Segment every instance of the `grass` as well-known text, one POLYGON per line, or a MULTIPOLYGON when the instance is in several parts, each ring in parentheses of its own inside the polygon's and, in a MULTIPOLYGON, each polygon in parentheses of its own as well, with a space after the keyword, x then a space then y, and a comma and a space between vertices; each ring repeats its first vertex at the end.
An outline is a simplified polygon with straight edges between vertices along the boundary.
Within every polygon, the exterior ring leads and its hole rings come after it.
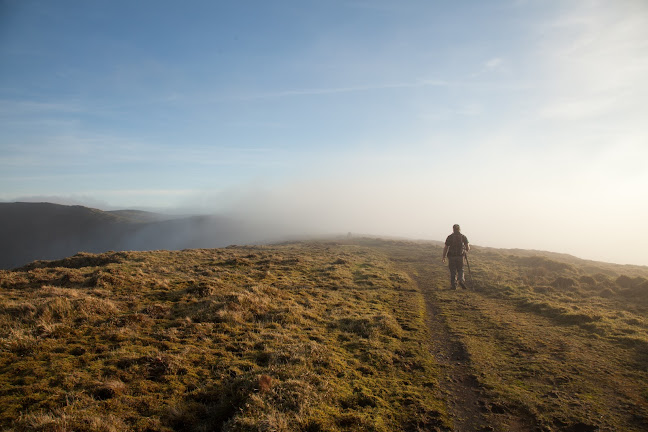
POLYGON ((0 428, 11 431, 449 431, 466 426, 465 414, 471 410, 480 423, 473 430, 568 431, 640 431, 648 428, 648 268, 637 266, 623 266, 579 260, 565 255, 527 251, 474 248, 470 255, 475 291, 448 291, 447 270, 440 262, 441 246, 435 243, 354 239, 203 250, 79 254, 62 261, 36 262, 15 271, 0 271, 0 428), (452 405, 452 372, 434 348, 449 341, 462 348, 460 361, 470 379, 468 390, 477 393, 478 405, 459 408, 452 405), (431 312, 446 325, 443 335, 430 331, 431 312))
POLYGON ((94 431, 131 430, 143 431, 278 430, 328 431, 341 430, 435 430, 448 422, 437 388, 435 362, 426 354, 429 337, 425 323, 423 296, 405 273, 395 268, 383 254, 361 246, 304 243, 267 247, 235 247, 213 250, 112 253, 100 255, 81 254, 61 261, 35 263, 21 270, 0 272, 1 301, 0 322, 0 426, 17 431, 89 430, 94 431))
POLYGON ((434 292, 435 300, 440 304, 449 325, 460 338, 470 355, 471 364, 489 400, 503 413, 516 413, 529 419, 537 430, 610 430, 639 431, 648 427, 648 401, 644 396, 648 373, 648 288, 645 278, 648 268, 595 264, 566 257, 529 256, 512 254, 506 255, 478 249, 471 256, 477 291, 468 293, 439 290, 434 292))

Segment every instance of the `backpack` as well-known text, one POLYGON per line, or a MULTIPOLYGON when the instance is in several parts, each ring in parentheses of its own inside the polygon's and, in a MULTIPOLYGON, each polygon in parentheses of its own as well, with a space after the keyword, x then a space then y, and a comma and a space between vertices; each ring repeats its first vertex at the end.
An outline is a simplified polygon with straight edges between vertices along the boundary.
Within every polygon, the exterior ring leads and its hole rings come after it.
POLYGON ((453 233, 450 237, 448 256, 462 256, 465 251, 465 247, 463 238, 464 236, 460 233, 453 233))

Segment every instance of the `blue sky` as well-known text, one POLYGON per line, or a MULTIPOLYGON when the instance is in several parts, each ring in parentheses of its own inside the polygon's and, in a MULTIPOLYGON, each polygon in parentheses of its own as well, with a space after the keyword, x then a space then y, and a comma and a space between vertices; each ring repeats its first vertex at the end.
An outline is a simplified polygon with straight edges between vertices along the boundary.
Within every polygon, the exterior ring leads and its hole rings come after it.
POLYGON ((43 200, 90 205, 101 208, 137 208, 182 212, 220 213, 283 222, 301 232, 363 232, 442 240, 457 221, 476 245, 551 250, 599 260, 648 265, 648 255, 639 239, 648 239, 648 121, 648 3, 642 0, 600 1, 364 1, 65 1, 3 0, 0 5, 0 200, 43 200))

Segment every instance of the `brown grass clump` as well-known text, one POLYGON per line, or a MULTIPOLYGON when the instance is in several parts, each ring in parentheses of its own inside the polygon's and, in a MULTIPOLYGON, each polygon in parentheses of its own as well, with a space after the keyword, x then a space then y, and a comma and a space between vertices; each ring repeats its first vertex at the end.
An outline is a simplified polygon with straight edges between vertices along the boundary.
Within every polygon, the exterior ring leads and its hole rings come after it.
POLYGON ((123 394, 127 387, 125 383, 118 379, 111 379, 97 385, 95 389, 91 392, 94 398, 100 400, 105 400, 110 399, 123 394))
POLYGON ((258 384, 259 392, 264 393, 268 392, 271 389, 272 385, 272 379, 270 376, 266 375, 260 375, 258 379, 258 384))
POLYGON ((583 284, 590 286, 594 286, 596 285, 596 281, 592 276, 584 275, 579 278, 579 281, 583 284))
POLYGON ((119 432, 127 429, 127 425, 119 418, 110 414, 107 415, 98 413, 85 413, 78 415, 71 415, 66 413, 65 410, 59 410, 55 412, 43 412, 28 414, 22 418, 17 423, 17 430, 27 430, 37 432, 54 432, 75 430, 93 432, 119 432))
POLYGON ((550 284, 556 288, 565 289, 570 289, 576 286, 577 286, 577 282, 573 279, 568 277, 563 277, 561 276, 557 278, 550 284))

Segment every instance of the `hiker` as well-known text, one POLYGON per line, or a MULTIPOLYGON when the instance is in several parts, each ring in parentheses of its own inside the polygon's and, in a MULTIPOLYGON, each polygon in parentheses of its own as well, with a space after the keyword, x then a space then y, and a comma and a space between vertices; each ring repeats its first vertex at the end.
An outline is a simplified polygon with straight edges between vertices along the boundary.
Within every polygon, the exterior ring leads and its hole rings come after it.
POLYGON ((451 285, 451 289, 457 289, 457 281, 462 288, 466 289, 463 267, 465 254, 470 248, 467 237, 460 232, 460 226, 456 223, 453 227, 453 233, 447 237, 443 251, 443 263, 446 263, 446 256, 449 261, 449 265, 451 285))

